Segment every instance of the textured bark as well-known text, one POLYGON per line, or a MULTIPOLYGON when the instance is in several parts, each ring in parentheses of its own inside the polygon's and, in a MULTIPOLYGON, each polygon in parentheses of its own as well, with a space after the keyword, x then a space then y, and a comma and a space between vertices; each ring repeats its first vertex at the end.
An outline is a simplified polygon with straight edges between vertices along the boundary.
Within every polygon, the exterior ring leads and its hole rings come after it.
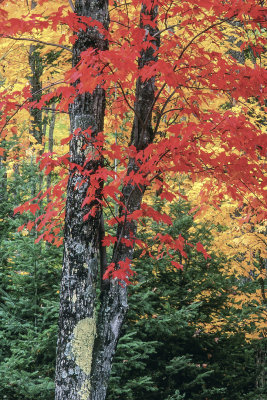
MULTIPOLYGON (((42 85, 41 78, 43 71, 42 59, 41 59, 39 51, 40 46, 31 44, 29 51, 29 64, 31 71, 29 78, 30 88, 32 96, 30 100, 33 102, 39 102, 42 96, 42 85)), ((42 110, 34 107, 30 109, 31 121, 29 129, 30 133, 36 140, 38 144, 42 144, 43 134, 44 136, 43 123, 42 110)), ((43 184, 43 176, 42 172, 39 176, 39 189, 37 183, 33 182, 31 189, 31 196, 35 197, 38 192, 42 190, 43 184)), ((35 1, 31 1, 30 7, 32 12, 36 8, 37 4, 35 1)), ((31 165, 36 163, 35 157, 31 156, 31 165)), ((42 155, 42 150, 39 149, 38 153, 42 155)), ((40 206, 42 203, 40 201, 40 206)))
MULTIPOLYGON (((82 204, 90 184, 90 179, 81 175, 75 166, 70 172, 67 191, 67 197, 64 238, 64 250, 61 289, 59 324, 59 332, 57 348, 56 385, 56 400, 86 400, 90 398, 90 384, 92 349, 94 344, 96 327, 96 285, 98 277, 98 260, 97 256, 99 244, 98 239, 100 216, 91 217, 85 222, 82 217, 91 210, 93 203, 82 208, 82 204)), ((76 98, 74 103, 70 108, 71 131, 74 132, 78 128, 84 130, 91 127, 93 135, 103 130, 105 103, 105 93, 103 89, 97 87, 92 94, 87 93, 76 98)), ((108 0, 77 0, 75 4, 75 11, 78 15, 87 16, 102 23, 106 28, 108 24, 108 0)), ((108 46, 106 42, 96 29, 88 28, 87 32, 79 32, 77 41, 74 46, 73 65, 77 65, 80 53, 90 47, 98 49, 104 49, 108 46)), ((82 149, 85 143, 84 135, 74 135, 70 145, 70 162, 83 166, 86 159, 86 149, 82 149)), ((85 165, 88 170, 96 170, 99 165, 99 160, 92 160, 85 165)))
MULTIPOLYGON (((104 283, 102 291, 102 301, 97 324, 97 334, 93 354, 91 388, 91 395, 90 400, 104 400, 106 396, 106 392, 111 369, 113 356, 115 352, 121 329, 127 309, 127 288, 116 280, 104 283)), ((153 78, 145 82, 137 81, 136 92, 135 113, 132 131, 131 142, 138 150, 142 150, 153 141, 154 137, 151 120, 153 105, 155 94, 155 83, 153 78)), ((119 216, 125 216, 125 222, 118 226, 117 235, 117 246, 115 246, 112 260, 118 268, 119 261, 123 261, 127 258, 131 260, 133 256, 133 248, 126 246, 120 242, 122 237, 129 239, 135 236, 137 227, 135 221, 127 222, 127 215, 140 208, 141 203, 145 188, 129 183, 123 188, 122 192, 123 196, 122 200, 126 207, 120 209, 119 216)), ((153 47, 150 47, 141 54, 139 61, 139 68, 143 68, 142 67, 155 59, 153 47)), ((157 29, 153 29, 148 25, 143 27, 142 20, 142 14, 150 14, 153 20, 157 15, 157 7, 152 8, 149 13, 143 5, 141 12, 141 26, 149 32, 151 36, 157 33, 157 29)), ((131 171, 137 172, 138 168, 135 160, 130 158, 127 173, 129 175, 131 171)), ((159 47, 159 36, 157 35, 153 44, 159 47)))
MULTIPOLYGON (((52 153, 53 151, 54 139, 54 132, 56 116, 55 107, 55 103, 53 103, 52 106, 52 110, 50 123, 49 127, 48 138, 48 149, 49 153, 52 153)), ((51 179, 52 177, 50 172, 47 177, 47 189, 49 189, 51 185, 51 179)), ((47 199, 49 200, 49 195, 47 199)))
MULTIPOLYGON (((100 269, 101 276, 106 263, 106 259, 101 241, 103 234, 103 218, 101 212, 84 223, 83 218, 94 204, 81 207, 91 181, 73 168, 69 177, 67 196, 64 243, 64 254, 61 291, 56 377, 56 400, 101 400, 105 399, 114 354, 127 308, 127 288, 116 280, 104 281, 101 286, 101 301, 100 310, 96 313, 96 287, 100 269), (97 253, 100 249, 99 258, 102 268, 98 265, 97 253)), ((155 88, 153 78, 143 83, 138 79, 136 90, 135 114, 133 123, 131 144, 135 145, 138 150, 144 149, 154 138, 151 121, 155 88)), ((93 94, 86 94, 77 97, 70 109, 71 129, 73 131, 78 128, 84 130, 91 126, 93 134, 103 130, 103 125, 105 102, 105 92, 100 88, 96 88, 93 94)), ((127 258, 132 259, 133 249, 121 244, 121 237, 130 238, 136 234, 136 223, 127 221, 127 215, 140 207, 145 189, 129 183, 122 190, 125 207, 120 209, 119 216, 125 216, 125 222, 119 225, 117 233, 118 241, 113 254, 113 261, 116 265, 127 258)), ((86 15, 108 26, 108 1, 80 0, 75 2, 75 11, 80 15, 86 15)), ((90 47, 105 49, 107 44, 96 29, 89 29, 86 33, 80 31, 78 40, 74 46, 73 65, 78 64, 80 52, 90 47)), ((85 142, 82 135, 74 135, 70 145, 71 162, 82 166, 86 159, 86 153, 83 148, 85 142)), ((154 60, 154 50, 150 47, 140 55, 139 68, 154 60)), ((143 26, 142 15, 149 13, 143 5, 141 15, 141 25, 151 36, 158 32, 149 26, 143 26)), ((87 163, 87 169, 93 171, 97 169, 101 160, 92 160, 87 163)), ((132 171, 138 171, 136 160, 130 159, 128 167, 128 175, 132 171)), ((155 6, 150 12, 154 19, 158 13, 155 6)), ((157 34, 154 45, 159 45, 159 39, 157 34)))
MULTIPOLYGON (((258 372, 258 374, 256 380, 256 387, 264 392, 264 391, 266 387, 266 374, 265 370, 266 366, 266 358, 267 348, 266 344, 263 339, 260 340, 257 346, 256 353, 256 361, 258 372)), ((264 397, 260 396, 257 400, 264 400, 264 397)))
MULTIPOLYGON (((31 70, 31 74, 29 78, 30 83, 31 87, 31 92, 32 96, 31 101, 35 101, 37 102, 41 99, 42 93, 42 88, 41 77, 43 70, 41 58, 38 51, 38 46, 30 45, 29 59, 29 63, 31 70)), ((36 108, 31 108, 30 112, 32 119, 30 130, 30 133, 34 136, 38 143, 38 144, 42 144, 42 111, 36 108)))

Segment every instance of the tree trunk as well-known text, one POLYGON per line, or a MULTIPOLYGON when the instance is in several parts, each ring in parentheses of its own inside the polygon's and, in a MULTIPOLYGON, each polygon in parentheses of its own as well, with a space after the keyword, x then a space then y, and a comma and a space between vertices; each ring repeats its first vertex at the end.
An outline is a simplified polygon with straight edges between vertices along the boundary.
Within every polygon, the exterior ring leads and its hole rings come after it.
MULTIPOLYGON (((31 101, 39 102, 42 96, 42 85, 41 78, 43 71, 42 58, 40 57, 39 48, 40 46, 32 44, 31 43, 29 51, 29 65, 31 70, 31 74, 29 78, 32 96, 31 101)), ((31 121, 29 131, 30 129, 30 134, 34 137, 39 145, 42 145, 43 137, 43 121, 42 110, 33 107, 30 110, 31 121)), ((41 172, 39 175, 39 190, 38 190, 36 182, 32 182, 32 188, 31 193, 32 197, 36 197, 36 191, 42 190, 43 182, 43 175, 41 172)), ((37 3, 33 0, 31 2, 31 12, 37 7, 37 3)), ((31 161, 32 165, 36 163, 35 158, 37 158, 32 156, 31 161)), ((39 149, 38 153, 41 154, 44 151, 39 149)))
MULTIPOLYGON (((90 178, 82 175, 74 166, 70 172, 67 191, 66 215, 65 219, 64 248, 60 303, 59 332, 57 347, 56 386, 56 400, 86 400, 90 398, 90 384, 92 352, 96 331, 96 288, 98 277, 98 256, 100 217, 98 212, 95 217, 89 217, 85 222, 83 218, 95 204, 90 204, 82 208, 82 204, 87 194, 87 190, 90 184, 90 178)), ((71 131, 74 132, 79 127, 82 131, 91 127, 93 136, 104 129, 105 93, 103 89, 97 87, 92 94, 86 93, 77 97, 74 103, 70 108, 71 131)), ((107 28, 108 24, 108 0, 75 0, 75 11, 78 15, 90 17, 100 22, 107 28)), ((107 43, 97 30, 88 28, 86 32, 79 32, 77 41, 74 46, 73 65, 75 66, 79 60, 80 53, 90 47, 103 50, 107 47, 107 43)), ((70 162, 83 167, 86 159, 86 151, 83 147, 86 142, 82 134, 73 136, 70 145, 70 162)), ((101 161, 93 159, 86 164, 86 169, 95 171, 101 161)))
MULTIPOLYGON (((34 45, 30 45, 29 59, 29 63, 31 70, 31 75, 29 79, 31 87, 31 92, 32 96, 31 101, 36 101, 36 102, 40 101, 42 94, 42 84, 40 79, 43 71, 42 62, 40 55, 38 51, 38 46, 34 45)), ((42 110, 35 108, 30 108, 30 114, 32 118, 30 128, 30 132, 34 137, 37 141, 38 144, 42 144, 42 110)))
MULTIPOLYGON (((51 153, 53 152, 54 138, 54 132, 56 116, 56 110, 55 103, 52 104, 52 109, 50 123, 49 127, 48 140, 48 152, 51 153)), ((50 172, 47 177, 47 190, 50 188, 51 184, 52 177, 51 172, 50 172)), ((48 198, 47 200, 49 200, 48 198)))
MULTIPOLYGON (((97 213, 95 217, 90 216, 86 222, 82 217, 88 213, 94 204, 90 204, 83 208, 81 207, 91 180, 82 176, 74 167, 70 173, 67 192, 62 281, 61 291, 56 376, 56 400, 105 400, 107 387, 112 365, 112 361, 127 308, 127 292, 125 284, 114 278, 101 284, 101 302, 99 311, 96 311, 96 286, 98 285, 99 273, 97 254, 100 246, 100 260, 106 258, 101 256, 102 252, 100 239, 103 233, 103 222, 101 212, 97 213)), ((144 82, 137 80, 135 110, 131 142, 138 150, 142 150, 153 141, 154 137, 151 121, 155 88, 153 78, 144 82)), ((93 135, 103 130, 105 92, 97 87, 93 93, 78 96, 70 109, 71 127, 72 133, 78 128, 84 130, 91 126, 93 135)), ((121 238, 131 238, 135 236, 137 227, 135 221, 127 221, 127 215, 140 208, 145 188, 129 183, 122 190, 122 200, 126 207, 120 209, 119 216, 124 216, 124 223, 118 226, 117 235, 117 244, 114 249, 112 261, 118 269, 120 260, 132 259, 134 249, 121 244, 121 238)), ((85 15, 103 23, 106 28, 108 24, 108 2, 102 1, 78 0, 75 5, 75 11, 80 15, 85 15)), ((88 29, 86 33, 80 33, 74 48, 73 65, 77 64, 80 52, 89 47, 105 49, 108 45, 97 31, 88 29)), ((86 158, 84 147, 85 142, 82 135, 74 135, 70 145, 71 162, 82 166, 86 158)), ((149 25, 143 26, 142 14, 150 15, 154 19, 157 15, 157 6, 148 11, 144 5, 141 11, 141 27, 153 35, 159 31, 149 25)), ((154 49, 150 47, 140 55, 139 69, 155 59, 154 49)), ((135 159, 130 159, 127 173, 138 172, 138 167, 135 159)), ((87 169, 93 171, 97 169, 102 160, 92 160, 87 163, 87 169)), ((159 46, 159 35, 156 35, 153 45, 159 46)))
MULTIPOLYGON (((31 70, 31 74, 29 79, 31 87, 32 101, 37 101, 37 102, 41 99, 42 95, 42 87, 41 78, 43 70, 42 61, 38 49, 38 45, 31 44, 29 54, 29 63, 31 70)), ((30 112, 32 119, 30 127, 30 133, 34 136, 38 143, 38 144, 42 144, 42 139, 43 135, 42 128, 42 111, 37 108, 31 108, 30 112)), ((31 3, 31 10, 35 9, 37 5, 36 1, 32 0, 31 3)))
MULTIPOLYGON (((127 309, 127 287, 116 279, 104 283, 102 291, 102 300, 97 323, 97 332, 93 354, 91 386, 91 395, 90 400, 105 400, 107 388, 112 365, 112 361, 120 334, 121 329, 127 309)), ((154 136, 151 119, 153 106, 155 95, 155 79, 153 78, 143 82, 139 79, 136 86, 136 92, 135 113, 130 144, 134 145, 138 151, 146 148, 149 144, 153 142, 154 136)), ((121 238, 131 239, 135 237, 137 228, 136 221, 127 221, 127 215, 140 208, 145 188, 130 183, 125 185, 122 191, 122 201, 126 207, 120 209, 119 217, 124 216, 124 223, 119 224, 117 232, 117 244, 114 249, 112 261, 115 263, 115 268, 119 268, 119 262, 128 259, 132 260, 134 248, 128 247, 121 243, 121 238)), ((141 11, 141 27, 147 30, 151 36, 155 36, 154 44, 158 49, 159 45, 159 39, 158 30, 149 25, 143 26, 142 19, 142 15, 149 15, 153 21, 157 15, 157 7, 153 7, 149 12, 144 5, 141 11)), ((155 59, 153 47, 150 47, 141 54, 139 61, 139 68, 141 68, 155 59)), ((132 171, 138 173, 138 167, 135 159, 130 159, 127 171, 128 176, 132 171)))

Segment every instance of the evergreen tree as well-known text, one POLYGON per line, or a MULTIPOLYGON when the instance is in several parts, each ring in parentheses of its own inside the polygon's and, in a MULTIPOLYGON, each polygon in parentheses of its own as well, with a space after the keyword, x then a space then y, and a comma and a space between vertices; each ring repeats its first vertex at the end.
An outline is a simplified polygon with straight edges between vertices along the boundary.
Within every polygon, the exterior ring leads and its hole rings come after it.
POLYGON ((16 167, 16 172, 9 177, 5 188, 0 187, 1 195, 6 198, 6 203, 1 203, 0 210, 1 214, 0 219, 5 221, 5 230, 0 237, 1 268, 0 275, 0 371, 0 398, 4 400, 52 400, 54 396, 54 378, 56 346, 59 284, 61 265, 61 249, 44 243, 35 244, 36 234, 34 230, 30 233, 25 227, 20 234, 16 229, 27 220, 28 216, 13 216, 13 209, 25 198, 30 197, 32 188, 39 183, 38 175, 32 165, 25 163, 16 167))
MULTIPOLYGON (((223 256, 213 254, 208 260, 189 246, 187 250, 188 258, 180 259, 184 266, 183 272, 171 266, 170 257, 158 259, 145 258, 140 260, 137 252, 135 260, 135 268, 138 273, 136 285, 130 287, 129 302, 129 310, 122 337, 119 342, 111 377, 108 400, 136 400, 142 398, 149 400, 176 400, 180 399, 201 400, 232 400, 257 399, 257 392, 255 385, 257 373, 253 345, 246 342, 244 335, 237 330, 228 335, 226 326, 220 333, 205 333, 201 326, 210 322, 212 313, 216 312, 227 313, 227 294, 232 284, 231 280, 224 278, 220 270, 227 261, 223 256)), ((198 227, 193 235, 189 230, 193 225, 193 218, 187 215, 188 208, 183 202, 172 207, 174 225, 170 229, 171 233, 176 236, 180 234, 190 242, 196 244, 199 240, 208 248, 212 241, 207 226, 198 227)), ((150 229, 161 230, 160 226, 153 225, 150 229)), ((159 201, 159 207, 163 206, 159 201)))

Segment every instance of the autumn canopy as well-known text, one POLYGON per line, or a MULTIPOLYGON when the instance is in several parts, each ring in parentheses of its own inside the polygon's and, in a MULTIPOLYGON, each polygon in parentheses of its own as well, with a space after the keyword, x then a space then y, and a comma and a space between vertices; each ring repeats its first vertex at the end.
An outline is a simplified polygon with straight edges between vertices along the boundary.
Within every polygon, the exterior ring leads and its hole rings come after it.
POLYGON ((1 85, 0 158, 15 168, 20 159, 31 158, 47 176, 54 176, 45 188, 42 182, 33 189, 31 198, 16 207, 15 214, 31 212, 31 219, 20 227, 20 231, 37 229, 36 244, 42 240, 60 246, 64 242, 64 253, 57 369, 57 399, 104 399, 113 356, 127 306, 127 285, 135 278, 132 263, 134 247, 141 248, 141 256, 153 253, 147 243, 138 237, 138 229, 145 226, 157 250, 158 260, 168 253, 173 268, 181 270, 189 248, 193 247, 207 259, 211 258, 202 243, 192 244, 179 235, 173 237, 167 233, 155 233, 150 230, 150 220, 166 226, 173 224, 169 211, 171 204, 181 199, 190 201, 192 213, 195 217, 223 212, 226 203, 234 205, 227 217, 236 224, 250 223, 262 227, 266 218, 266 177, 264 173, 267 139, 263 129, 266 92, 266 71, 264 67, 264 33, 266 29, 266 11, 259 0, 220 1, 136 0, 129 1, 49 0, 27 1, 2 0, 0 6, 1 85), (45 119, 51 112, 62 117, 57 146, 49 147, 44 131, 45 119), (82 330, 86 331, 92 348, 86 367, 78 349, 82 330), (162 209, 155 208, 152 201, 155 196, 163 201, 162 209), (15 138, 17 143, 11 147, 5 144, 15 138), (96 294, 96 285, 100 285, 100 295, 96 294))

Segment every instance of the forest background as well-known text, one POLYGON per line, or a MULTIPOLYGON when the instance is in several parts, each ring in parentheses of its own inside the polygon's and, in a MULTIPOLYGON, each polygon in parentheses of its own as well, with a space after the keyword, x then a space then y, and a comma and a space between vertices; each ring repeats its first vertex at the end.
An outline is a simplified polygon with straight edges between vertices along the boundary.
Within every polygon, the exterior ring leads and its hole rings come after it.
MULTIPOLYGON (((139 216, 138 241, 130 271, 127 267, 122 279, 131 283, 128 289, 129 308, 115 355, 107 397, 111 400, 144 398, 149 400, 210 399, 266 399, 265 361, 266 355, 266 299, 264 282, 266 271, 266 218, 264 196, 264 173, 264 130, 266 119, 264 112, 263 45, 264 31, 250 21, 236 32, 233 25, 224 26, 219 45, 210 34, 198 43, 206 49, 228 59, 251 75, 249 84, 237 97, 223 90, 209 100, 202 98, 194 88, 185 88, 183 102, 174 101, 171 114, 166 116, 158 127, 161 139, 168 139, 167 128, 177 122, 194 129, 208 106, 218 114, 228 112, 237 120, 242 117, 244 141, 237 134, 239 125, 234 133, 230 150, 219 137, 206 150, 218 158, 229 157, 226 162, 241 160, 241 146, 250 154, 252 140, 254 145, 252 174, 255 182, 248 179, 249 190, 237 192, 223 181, 214 189, 215 171, 208 175, 208 158, 204 175, 197 167, 194 174, 189 168, 156 180, 154 190, 147 190, 144 208, 139 216), (172 247, 168 238, 174 238, 177 247, 172 247), (248 137, 253 127, 255 136, 248 137)), ((0 55, 1 59, 0 81, 1 87, 0 198, 0 300, 0 397, 7 400, 54 399, 54 381, 65 202, 68 173, 68 144, 71 139, 68 102, 72 95, 73 85, 62 85, 74 78, 70 74, 72 56, 71 48, 76 39, 73 33, 72 3, 67 1, 28 1, 1 1, 0 55)), ((130 139, 129 128, 134 113, 121 101, 124 96, 120 83, 123 78, 115 74, 116 81, 108 100, 104 130, 106 134, 106 151, 114 173, 107 176, 105 218, 107 256, 117 231, 114 219, 119 214, 118 185, 109 186, 110 182, 122 179, 125 161, 130 155, 126 153, 125 144, 130 139)), ((200 2, 188 2, 192 7, 190 19, 179 20, 179 30, 197 24, 200 2)), ((113 20, 114 15, 123 19, 123 11, 118 9, 118 2, 110 3, 111 25, 116 41, 122 35, 113 20)), ((166 29, 162 26, 162 34, 177 40, 175 15, 166 29)), ((163 63, 158 65, 163 80, 171 74, 163 63)), ((83 83, 90 92, 97 81, 83 83)), ((184 42, 190 41, 190 31, 185 31, 184 42)), ((146 70, 142 79, 150 79, 151 71, 146 70)), ((205 137, 199 134, 200 145, 204 147, 205 137)), ((132 100, 129 83, 128 98, 132 100)), ((240 171, 247 165, 239 163, 240 171)), ((127 63, 127 53, 121 63, 127 63)))

